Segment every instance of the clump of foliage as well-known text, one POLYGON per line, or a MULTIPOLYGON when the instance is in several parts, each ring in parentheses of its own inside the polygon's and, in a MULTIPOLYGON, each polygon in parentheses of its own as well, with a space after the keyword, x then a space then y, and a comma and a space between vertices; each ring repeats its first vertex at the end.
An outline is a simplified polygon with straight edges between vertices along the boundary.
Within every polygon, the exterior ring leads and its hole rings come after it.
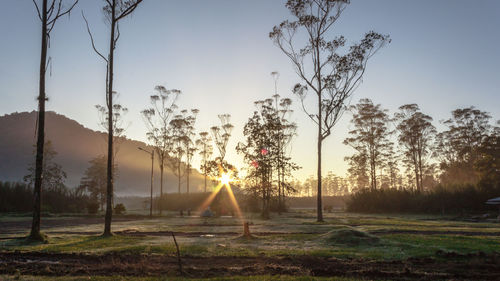
POLYGON ((125 206, 121 203, 114 205, 114 213, 117 215, 121 215, 125 213, 126 211, 126 210, 125 206))

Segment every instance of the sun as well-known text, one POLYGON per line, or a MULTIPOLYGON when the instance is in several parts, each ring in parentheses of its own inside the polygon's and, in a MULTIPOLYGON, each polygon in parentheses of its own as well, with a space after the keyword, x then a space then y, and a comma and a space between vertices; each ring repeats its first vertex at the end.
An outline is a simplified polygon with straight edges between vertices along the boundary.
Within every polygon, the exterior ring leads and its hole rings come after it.
POLYGON ((222 186, 223 185, 230 185, 228 184, 232 181, 231 176, 230 174, 223 173, 219 179, 219 180, 222 186))

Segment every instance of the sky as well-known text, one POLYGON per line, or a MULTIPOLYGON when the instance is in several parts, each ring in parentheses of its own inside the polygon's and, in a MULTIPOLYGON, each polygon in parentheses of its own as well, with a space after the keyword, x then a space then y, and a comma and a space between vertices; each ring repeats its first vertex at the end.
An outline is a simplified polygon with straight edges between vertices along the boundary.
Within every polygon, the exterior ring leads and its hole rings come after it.
MULTIPOLYGON (((121 34, 115 54, 115 88, 119 94, 119 102, 130 110, 125 117, 127 138, 146 141, 146 128, 140 112, 150 106, 149 97, 157 84, 183 91, 178 102, 179 108, 200 109, 196 126, 198 133, 218 124, 217 114, 230 113, 235 127, 229 145, 226 159, 240 167, 246 165, 235 149, 238 142, 243 140, 243 126, 255 109, 253 102, 274 95, 274 81, 269 73, 279 71, 278 93, 293 100, 291 119, 298 124, 297 135, 292 144, 291 157, 303 168, 294 174, 299 181, 316 173, 316 127, 299 107, 299 100, 291 94, 292 87, 300 81, 287 57, 273 44, 268 35, 274 26, 291 17, 282 0, 145 0, 130 17, 120 23, 121 34)), ((500 119, 500 1, 428 0, 419 1, 401 0, 352 0, 330 35, 344 35, 349 43, 356 43, 370 30, 390 35, 392 42, 377 53, 369 62, 362 83, 352 97, 351 105, 364 97, 394 113, 402 104, 417 103, 423 112, 433 117, 435 126, 442 129, 439 121, 449 118, 451 110, 472 105, 491 114, 495 120, 500 119)), ((47 79, 48 109, 63 114, 94 130, 101 130, 95 104, 105 104, 105 63, 93 52, 81 13, 85 13, 95 37, 97 48, 106 53, 108 29, 102 14, 103 0, 81 0, 69 17, 60 18, 51 35, 49 54, 51 62, 47 79)), ((40 43, 40 23, 31 0, 3 0, 0 15, 0 114, 37 110, 40 43)), ((351 127, 349 114, 345 114, 323 146, 323 169, 343 176, 348 166, 343 159, 353 152, 342 143, 351 127)))

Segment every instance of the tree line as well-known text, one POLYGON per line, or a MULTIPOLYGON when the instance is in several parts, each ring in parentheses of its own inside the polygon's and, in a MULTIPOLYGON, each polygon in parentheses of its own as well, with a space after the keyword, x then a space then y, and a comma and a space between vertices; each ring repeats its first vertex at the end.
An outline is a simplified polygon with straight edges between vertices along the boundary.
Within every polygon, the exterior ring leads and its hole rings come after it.
MULTIPOLYGON (((328 195, 342 195, 359 191, 387 189, 414 191, 418 193, 429 192, 442 188, 455 189, 466 184, 492 188, 500 183, 500 172, 497 167, 500 163, 500 121, 493 122, 490 114, 472 106, 453 110, 450 118, 441 121, 442 131, 436 129, 433 118, 421 111, 417 104, 406 104, 399 107, 397 112, 392 115, 379 104, 375 104, 369 99, 361 99, 357 104, 350 106, 349 110, 352 114, 351 129, 344 143, 354 150, 353 154, 345 158, 349 166, 347 176, 343 178, 330 173, 325 179, 329 184, 328 195)), ((299 185, 302 194, 314 195, 311 189, 313 179, 312 177, 299 185)))

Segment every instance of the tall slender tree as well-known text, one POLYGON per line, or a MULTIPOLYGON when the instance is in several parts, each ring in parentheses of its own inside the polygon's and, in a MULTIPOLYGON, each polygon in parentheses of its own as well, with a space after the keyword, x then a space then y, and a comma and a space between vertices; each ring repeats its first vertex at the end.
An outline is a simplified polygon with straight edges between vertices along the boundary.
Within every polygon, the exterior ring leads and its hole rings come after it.
POLYGON ((230 122, 230 114, 219 114, 218 117, 220 121, 221 125, 219 126, 215 126, 211 127, 211 131, 214 143, 217 148, 219 152, 219 156, 216 160, 220 166, 220 168, 224 168, 224 159, 226 154, 226 150, 229 139, 231 135, 232 130, 234 127, 230 122))
POLYGON ((190 189, 190 182, 191 166, 193 159, 195 151, 196 153, 197 148, 195 144, 194 138, 195 136, 194 127, 199 109, 191 109, 191 115, 185 117, 187 122, 185 130, 184 148, 186 155, 185 159, 186 165, 186 193, 189 193, 190 189))
POLYGON ((377 189, 377 173, 384 165, 387 159, 389 148, 393 145, 388 138, 392 133, 388 127, 390 120, 387 110, 381 109, 380 104, 374 105, 370 99, 361 99, 358 104, 351 106, 353 113, 353 118, 350 122, 354 125, 354 129, 349 132, 350 136, 344 140, 344 144, 352 146, 358 152, 353 156, 353 160, 357 161, 365 158, 368 168, 370 176, 370 186, 372 190, 377 189))
POLYGON ((187 175, 186 181, 187 185, 186 190, 189 194, 189 181, 190 165, 195 151, 195 147, 191 138, 194 136, 194 126, 199 109, 192 109, 190 114, 188 110, 183 110, 173 118, 170 124, 172 136, 173 150, 173 157, 169 163, 173 173, 178 177, 178 193, 181 194, 181 180, 184 175, 187 175), (185 170, 182 169, 183 159, 185 159, 185 170))
POLYGON ((107 188, 106 207, 105 222, 103 236, 111 236, 111 226, 113 205, 112 207, 114 189, 113 170, 113 122, 114 114, 113 116, 114 105, 113 101, 114 71, 114 54, 120 35, 119 23, 134 11, 143 0, 104 0, 103 13, 109 25, 110 30, 108 55, 104 56, 101 52, 98 51, 94 43, 94 40, 87 21, 82 10, 82 16, 85 20, 93 49, 106 63, 107 68, 106 75, 106 104, 108 112, 108 138, 107 161, 107 188))
MULTIPOLYGON (((113 163, 113 167, 116 168, 115 161, 120 148, 120 144, 126 139, 124 138, 126 129, 124 122, 124 117, 128 112, 128 108, 125 107, 118 103, 113 104, 113 143, 113 158, 112 156, 113 163)), ((95 105, 98 113, 99 120, 98 125, 107 132, 109 114, 106 106, 99 105, 95 105)), ((115 180, 118 174, 114 171, 114 176, 115 180)), ((107 141, 107 133, 105 136, 107 141)), ((116 95, 116 91, 114 94, 116 95)))
POLYGON ((204 192, 207 192, 207 185, 208 163, 209 159, 213 152, 213 147, 211 144, 212 139, 211 138, 208 132, 199 132, 199 137, 196 141, 196 145, 198 146, 199 153, 202 158, 201 164, 200 168, 204 175, 204 192))
POLYGON ((331 133, 334 126, 344 111, 346 102, 360 83, 366 68, 367 61, 385 44, 390 41, 388 37, 372 31, 367 33, 360 43, 352 45, 344 54, 339 54, 346 42, 345 38, 341 36, 330 39, 331 29, 344 10, 350 0, 288 0, 285 5, 296 19, 295 21, 284 21, 279 25, 274 27, 269 36, 274 42, 291 61, 302 82, 295 86, 293 92, 299 96, 302 103, 302 107, 306 113, 318 127, 317 146, 317 221, 323 221, 322 206, 321 164, 322 150, 322 143, 331 133), (314 114, 305 108, 304 101, 308 90, 313 91, 316 97, 316 108, 314 114), (306 39, 302 47, 297 43, 298 31, 304 31, 306 39))
POLYGON ((46 70, 47 66, 50 61, 47 56, 50 38, 50 34, 59 18, 70 13, 79 0, 75 0, 68 8, 63 7, 63 0, 41 0, 41 5, 35 0, 33 0, 38 16, 41 22, 41 47, 39 73, 39 86, 38 105, 37 128, 37 145, 35 161, 34 199, 32 225, 29 238, 33 240, 41 241, 45 240, 44 236, 40 233, 41 211, 42 173, 43 175, 43 160, 45 137, 45 104, 47 100, 45 87, 46 75, 46 70))
MULTIPOLYGON (((160 170, 160 199, 163 198, 164 168, 172 151, 172 135, 170 122, 174 116, 174 113, 177 108, 176 101, 181 91, 176 89, 168 90, 163 86, 160 85, 155 87, 156 94, 150 96, 150 99, 152 107, 141 112, 148 131, 147 134, 148 139, 152 144, 156 152, 158 163, 160 170)), ((162 204, 160 204, 159 209, 160 215, 162 212, 162 204)))
POLYGON ((436 134, 436 130, 432 123, 432 117, 422 113, 417 104, 407 104, 399 107, 400 111, 395 114, 395 117, 398 122, 397 127, 399 144, 403 149, 404 161, 409 168, 414 171, 416 187, 417 191, 422 192, 423 190, 423 180, 428 158, 431 154, 434 134, 436 134))

